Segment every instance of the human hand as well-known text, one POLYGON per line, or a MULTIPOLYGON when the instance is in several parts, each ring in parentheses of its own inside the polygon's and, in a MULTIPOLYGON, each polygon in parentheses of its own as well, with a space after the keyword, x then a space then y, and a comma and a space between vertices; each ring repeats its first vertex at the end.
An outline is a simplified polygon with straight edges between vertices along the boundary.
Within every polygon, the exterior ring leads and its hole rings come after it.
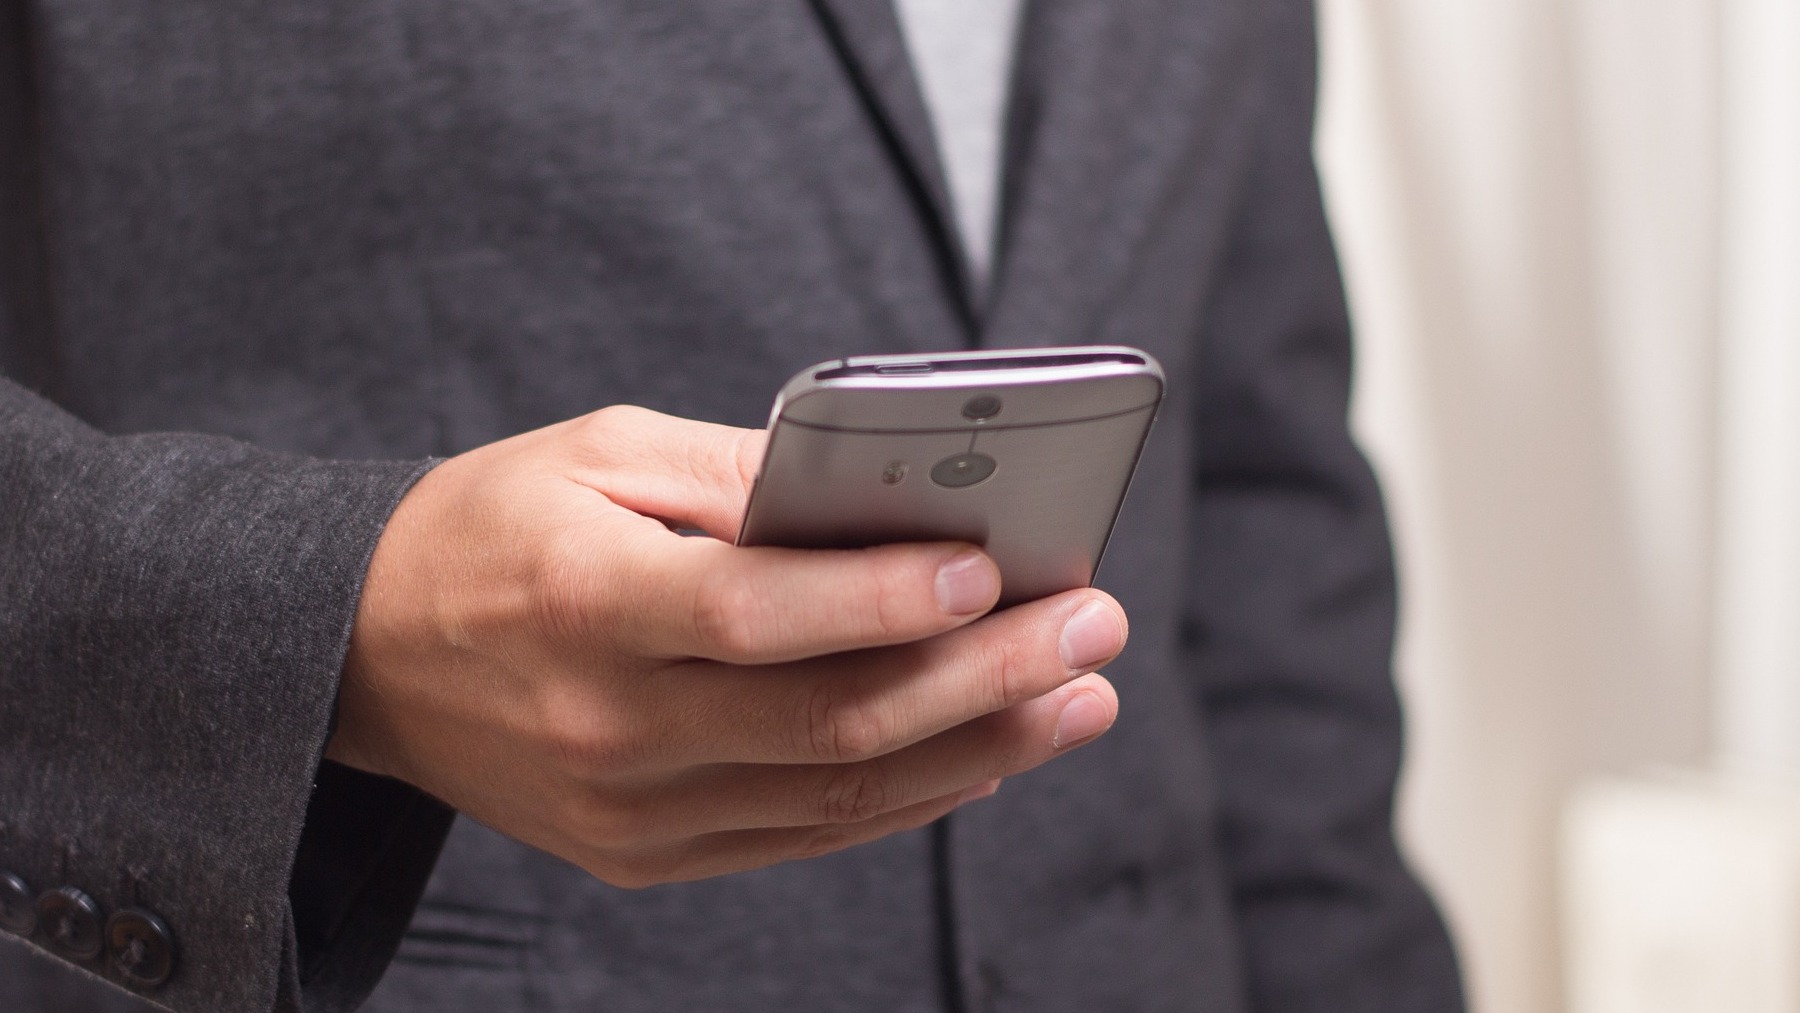
POLYGON ((702 878, 822 854, 930 822, 1021 772, 1102 733, 1117 714, 1113 687, 1092 671, 1122 650, 1127 624, 1119 605, 1099 590, 1077 590, 987 616, 999 593, 998 569, 972 546, 938 543, 836 551, 731 546, 763 448, 763 433, 682 420, 635 408, 612 408, 477 449, 439 465, 404 497, 377 545, 353 631, 329 758, 410 782, 473 818, 623 887, 702 878), (682 537, 669 524, 699 528, 714 537, 682 537))

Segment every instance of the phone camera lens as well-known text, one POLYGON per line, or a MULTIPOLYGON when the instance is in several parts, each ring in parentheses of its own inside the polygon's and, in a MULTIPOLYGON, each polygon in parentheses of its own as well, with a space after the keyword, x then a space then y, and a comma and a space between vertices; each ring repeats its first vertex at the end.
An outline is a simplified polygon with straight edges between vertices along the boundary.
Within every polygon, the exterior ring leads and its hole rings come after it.
POLYGON ((967 401, 962 409, 963 416, 972 421, 985 421, 996 417, 1002 409, 1002 403, 1000 399, 992 395, 979 395, 967 401))
POLYGON ((955 489, 971 487, 988 479, 996 470, 997 462, 987 455, 978 453, 966 453, 945 458, 934 465, 930 473, 933 482, 940 486, 955 489))

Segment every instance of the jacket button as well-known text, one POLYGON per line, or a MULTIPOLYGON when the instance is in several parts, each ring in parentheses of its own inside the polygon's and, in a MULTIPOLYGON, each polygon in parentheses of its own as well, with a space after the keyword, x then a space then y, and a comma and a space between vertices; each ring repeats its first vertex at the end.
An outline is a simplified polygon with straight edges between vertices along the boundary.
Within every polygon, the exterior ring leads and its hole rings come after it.
POLYGON ((98 956, 102 949, 101 913, 97 904, 81 890, 70 886, 61 886, 40 894, 36 905, 39 924, 53 952, 72 961, 86 961, 98 956))
POLYGON ((172 972, 175 956, 175 944, 167 925, 156 914, 140 909, 125 909, 115 913, 106 920, 105 934, 113 968, 126 980, 144 988, 153 988, 164 983, 172 972))
POLYGON ((28 936, 34 931, 37 921, 36 910, 32 894, 27 883, 19 877, 9 872, 0 871, 0 930, 19 936, 28 936))

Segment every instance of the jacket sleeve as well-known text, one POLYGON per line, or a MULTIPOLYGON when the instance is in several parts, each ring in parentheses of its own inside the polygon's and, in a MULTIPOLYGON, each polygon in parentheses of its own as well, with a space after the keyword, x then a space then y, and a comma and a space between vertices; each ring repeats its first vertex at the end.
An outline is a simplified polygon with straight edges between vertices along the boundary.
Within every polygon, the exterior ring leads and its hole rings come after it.
POLYGON ((194 435, 103 436, 15 385, 0 380, 0 821, 0 867, 35 896, 78 890, 94 908, 91 916, 52 899, 18 920, 28 945, 175 1010, 263 1010, 350 1008, 374 986, 421 890, 451 816, 441 806, 403 786, 320 763, 346 644, 369 554, 394 503, 424 467, 421 463, 336 463, 269 454, 226 440, 194 435), (157 940, 129 955, 130 938, 108 939, 108 918, 128 908, 156 915, 172 938, 170 977, 155 987, 157 940))
POLYGON ((1390 672, 1396 598, 1390 546, 1377 484, 1348 433, 1350 325, 1311 157, 1316 57, 1311 4, 1285 0, 1257 5, 1266 28, 1259 152, 1248 175, 1232 242, 1211 300, 1197 369, 1198 461, 1190 537, 1191 596, 1181 637, 1201 687, 1201 705, 1215 751, 1225 852, 1243 939, 1252 1008, 1262 1013, 1445 1013, 1463 1008, 1455 960, 1441 917, 1398 853, 1393 828, 1393 792, 1402 752, 1401 716, 1390 672))
POLYGON ((319 763, 368 557, 392 508, 428 463, 342 463, 271 454, 230 440, 194 435, 105 436, 31 391, 57 389, 56 327, 43 280, 43 205, 26 2, 0 2, 0 1010, 69 1009, 86 990, 52 961, 177 1010, 345 1009, 366 996, 396 946, 452 817, 445 808, 405 786, 319 763))

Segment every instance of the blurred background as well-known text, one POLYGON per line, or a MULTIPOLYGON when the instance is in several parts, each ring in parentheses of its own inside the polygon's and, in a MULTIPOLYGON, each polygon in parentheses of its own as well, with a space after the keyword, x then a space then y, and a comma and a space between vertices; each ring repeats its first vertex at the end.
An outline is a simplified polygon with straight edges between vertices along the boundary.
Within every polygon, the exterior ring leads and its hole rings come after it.
POLYGON ((1478 1013, 1800 1013, 1800 643, 1800 0, 1321 0, 1324 83, 1319 153, 1361 337, 1356 423, 1389 489, 1404 579, 1401 673, 1412 720, 1402 831, 1457 930, 1478 1013))

